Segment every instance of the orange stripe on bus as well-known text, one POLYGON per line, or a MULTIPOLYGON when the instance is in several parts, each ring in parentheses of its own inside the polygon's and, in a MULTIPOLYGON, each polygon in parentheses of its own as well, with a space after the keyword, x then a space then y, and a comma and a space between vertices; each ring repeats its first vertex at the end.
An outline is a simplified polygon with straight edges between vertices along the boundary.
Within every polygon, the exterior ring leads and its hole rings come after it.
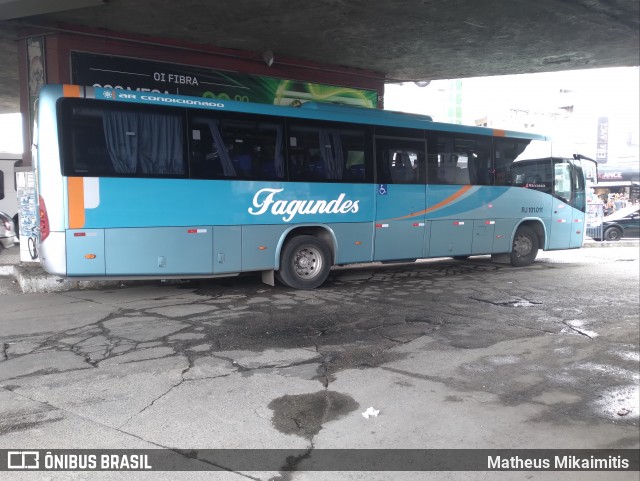
POLYGON ((63 86, 63 96, 66 97, 81 97, 81 93, 80 86, 76 85, 70 85, 66 84, 64 85, 63 86))
POLYGON ((506 136, 506 132, 505 130, 497 129, 493 129, 493 136, 498 137, 504 137, 506 136))
POLYGON ((429 208, 422 211, 413 213, 399 218, 389 219, 390 220, 400 220, 409 218, 425 214, 441 208, 449 204, 463 195, 473 187, 472 185, 465 185, 449 197, 438 203, 429 208))
POLYGON ((84 194, 84 185, 82 177, 68 177, 68 202, 69 224, 69 228, 75 229, 84 227, 85 221, 84 194))
POLYGON ((427 213, 441 208, 452 202, 460 197, 468 191, 474 186, 471 185, 465 185, 460 189, 449 197, 422 212, 427 213))

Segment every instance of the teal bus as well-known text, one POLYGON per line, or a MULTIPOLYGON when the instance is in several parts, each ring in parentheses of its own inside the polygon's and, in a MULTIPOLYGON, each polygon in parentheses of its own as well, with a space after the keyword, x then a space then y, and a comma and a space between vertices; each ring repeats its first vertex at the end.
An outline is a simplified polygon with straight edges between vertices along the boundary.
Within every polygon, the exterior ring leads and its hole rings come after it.
POLYGON ((576 249, 583 244, 585 225, 585 179, 582 159, 557 156, 547 136, 434 122, 429 116, 311 102, 291 107, 73 85, 46 85, 39 96, 34 152, 40 215, 39 251, 43 269, 55 275, 80 279, 125 279, 213 277, 260 271, 264 281, 274 286, 275 279, 292 288, 311 289, 323 284, 332 266, 358 263, 408 261, 423 258, 491 255, 493 259, 524 267, 534 261, 539 250, 576 249))

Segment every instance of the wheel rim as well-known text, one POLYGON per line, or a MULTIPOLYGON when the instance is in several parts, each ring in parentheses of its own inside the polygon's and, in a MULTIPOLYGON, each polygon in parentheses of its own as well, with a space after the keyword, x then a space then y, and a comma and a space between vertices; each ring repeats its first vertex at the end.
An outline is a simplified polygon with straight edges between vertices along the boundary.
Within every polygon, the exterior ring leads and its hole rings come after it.
POLYGON ((526 236, 518 236, 514 241, 513 250, 515 254, 519 257, 525 257, 532 252, 533 246, 531 239, 526 236))
POLYGON ((299 248, 294 257, 294 271, 297 276, 302 279, 313 279, 319 274, 323 266, 323 259, 319 250, 310 246, 299 248))

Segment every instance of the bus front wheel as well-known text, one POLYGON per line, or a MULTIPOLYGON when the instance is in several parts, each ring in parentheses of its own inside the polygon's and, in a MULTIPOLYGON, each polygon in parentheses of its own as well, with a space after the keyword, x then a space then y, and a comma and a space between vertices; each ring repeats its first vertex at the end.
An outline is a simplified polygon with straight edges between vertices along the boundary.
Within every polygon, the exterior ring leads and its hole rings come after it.
POLYGON ((527 226, 520 226, 517 230, 513 242, 511 256, 511 263, 513 266, 520 267, 527 266, 533 263, 537 255, 539 247, 538 237, 537 236, 533 229, 527 226))
POLYGON ((296 289, 313 289, 319 286, 327 279, 331 265, 331 258, 329 250, 323 241, 313 236, 305 235, 301 235, 290 239, 285 245, 282 252, 280 269, 276 274, 278 278, 283 284, 296 289))

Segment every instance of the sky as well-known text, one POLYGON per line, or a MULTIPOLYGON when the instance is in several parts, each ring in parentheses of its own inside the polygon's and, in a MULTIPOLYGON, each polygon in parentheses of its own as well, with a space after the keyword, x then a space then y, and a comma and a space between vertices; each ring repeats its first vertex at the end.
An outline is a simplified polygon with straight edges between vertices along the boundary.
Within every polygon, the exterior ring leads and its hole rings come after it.
POLYGON ((22 153, 23 149, 22 142, 22 134, 21 117, 19 113, 14 114, 0 114, 0 152, 22 153))
POLYGON ((411 83, 387 85, 385 91, 385 109, 431 115, 435 121, 448 122, 458 121, 466 125, 476 125, 476 120, 487 119, 489 127, 522 131, 531 131, 551 137, 555 142, 565 144, 576 153, 595 157, 598 120, 601 116, 609 119, 609 160, 614 163, 638 163, 638 144, 640 117, 639 85, 640 71, 638 67, 624 68, 596 69, 549 73, 470 78, 458 80, 435 80, 423 88, 411 83), (460 103, 459 118, 452 116, 452 105, 460 103))
MULTIPOLYGON (((554 141, 567 144, 575 152, 594 157, 598 118, 607 117, 609 121, 609 155, 611 163, 637 164, 640 123, 640 71, 638 67, 581 70, 550 73, 470 78, 458 80, 434 80, 424 87, 419 87, 412 83, 388 84, 385 89, 385 109, 432 115, 436 121, 475 125, 478 120, 485 119, 491 127, 512 130, 526 130, 550 136, 554 141), (454 114, 456 104, 459 108, 457 118, 454 114)), ((22 134, 19 114, 0 115, 0 152, 20 153, 22 149, 22 134)))

